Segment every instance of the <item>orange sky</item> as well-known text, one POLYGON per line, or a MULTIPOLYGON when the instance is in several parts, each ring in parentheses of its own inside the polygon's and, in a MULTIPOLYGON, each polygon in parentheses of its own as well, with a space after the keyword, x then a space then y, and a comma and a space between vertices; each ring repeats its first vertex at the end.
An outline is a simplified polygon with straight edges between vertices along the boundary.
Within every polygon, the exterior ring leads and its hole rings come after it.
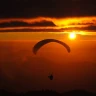
MULTIPOLYGON (((0 68, 1 72, 0 74, 2 78, 0 87, 2 90, 2 88, 13 91, 22 91, 48 89, 52 89, 57 91, 60 92, 66 91, 74 89, 83 89, 91 91, 95 91, 96 87, 96 77, 95 79, 96 73, 96 49, 96 33, 94 32, 88 32, 80 30, 79 31, 73 30, 69 31, 61 32, 10 32, 0 32, 0 68), (39 41, 43 39, 49 39, 49 38, 53 39, 57 39, 67 43, 70 47, 71 48, 71 52, 69 53, 66 51, 64 47, 58 44, 52 43, 42 47, 40 51, 39 49, 37 56, 32 53, 32 49, 35 44, 39 41), (73 40, 69 39, 69 32, 75 32, 77 35, 76 39, 73 40), (50 83, 50 80, 46 77, 52 72, 54 75, 54 81, 50 83)), ((94 24, 95 25, 94 19, 96 18, 91 19, 86 18, 86 20, 83 18, 80 19, 79 18, 77 23, 74 18, 72 22, 69 20, 71 19, 67 19, 63 21, 63 19, 58 20, 54 19, 54 23, 58 25, 59 26, 61 26, 61 24, 65 24, 67 27, 71 24, 69 23, 76 23, 78 26, 78 22, 83 26, 82 24, 88 23, 90 26, 90 22, 94 24), (87 22, 84 21, 88 20, 87 21, 87 22)))
POLYGON ((3 32, 5 33, 1 32, 0 34, 0 38, 1 42, 3 40, 36 40, 40 39, 38 40, 43 39, 50 38, 59 39, 64 40, 62 39, 66 40, 67 39, 68 40, 69 39, 68 36, 70 32, 72 32, 76 33, 77 37, 75 41, 82 40, 82 39, 87 40, 96 40, 96 33, 95 32, 91 32, 79 31, 70 31, 68 32, 49 32, 51 33, 45 32, 3 32))
MULTIPOLYGON (((1 73, 0 73, 2 77, 1 84, 0 88, 2 88, 13 91, 25 91, 31 90, 52 89, 58 91, 58 92, 62 92, 74 89, 83 89, 91 91, 95 91, 96 87, 96 80, 95 75, 96 77, 96 60, 95 56, 96 54, 96 40, 91 37, 89 36, 82 37, 77 38, 74 40, 65 39, 61 33, 56 34, 52 33, 39 33, 33 34, 30 36, 31 33, 18 33, 17 34, 19 34, 17 37, 13 38, 10 36, 16 36, 16 32, 14 33, 10 33, 9 37, 11 37, 11 41, 8 37, 6 41, 1 40, 0 43, 0 67, 1 73), (49 36, 67 43, 70 47, 71 48, 71 52, 69 54, 66 50, 62 45, 55 43, 51 43, 44 46, 38 51, 37 55, 32 54, 32 49, 35 44, 39 41, 45 38, 49 37, 49 36), (52 82, 46 77, 52 72, 54 75, 54 79, 52 82), (28 39, 27 37, 27 41, 23 39, 23 35, 26 40, 26 34, 30 38, 28 39), (15 40, 20 40, 18 41, 13 41, 15 40), (35 36, 36 38, 33 37, 35 36), (10 41, 7 40, 9 39, 10 41)), ((2 33, 5 34, 7 38, 6 33, 2 33)))
MULTIPOLYGON (((57 92, 67 92, 70 90, 77 90, 79 89, 91 92, 96 92, 96 0, 1 0, 0 3, 0 89, 4 89, 5 90, 9 92, 20 92, 20 93, 24 92, 40 90, 54 90, 57 92), (41 47, 38 51, 36 55, 33 52, 34 45, 38 43, 39 41, 44 39, 54 39, 59 40, 65 43, 69 46, 71 51, 68 53, 65 48, 65 47, 55 42, 48 43, 41 47), (74 33, 75 35, 73 37, 76 35, 76 38, 71 39, 70 37, 70 33, 74 33), (52 73, 54 77, 52 81, 47 77, 52 73)), ((1 91, 2 94, 2 90, 1 91)))

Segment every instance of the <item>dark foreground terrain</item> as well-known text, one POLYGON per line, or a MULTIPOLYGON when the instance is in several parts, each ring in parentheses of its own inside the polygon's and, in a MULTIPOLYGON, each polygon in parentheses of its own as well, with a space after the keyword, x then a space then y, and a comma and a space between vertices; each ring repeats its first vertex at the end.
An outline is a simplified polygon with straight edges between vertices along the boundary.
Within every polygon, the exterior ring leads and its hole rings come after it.
POLYGON ((35 91, 31 91, 24 93, 19 93, 9 92, 4 90, 0 90, 0 96, 96 96, 96 93, 92 93, 84 90, 74 90, 62 93, 59 93, 55 91, 49 90, 35 91))

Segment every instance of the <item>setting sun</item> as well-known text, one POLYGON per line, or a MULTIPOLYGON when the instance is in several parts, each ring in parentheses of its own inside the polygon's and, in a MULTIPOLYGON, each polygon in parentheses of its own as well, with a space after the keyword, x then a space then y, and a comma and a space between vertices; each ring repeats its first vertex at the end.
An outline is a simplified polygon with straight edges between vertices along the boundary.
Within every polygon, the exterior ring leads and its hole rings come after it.
POLYGON ((76 37, 76 33, 72 32, 73 33, 69 33, 69 38, 71 39, 75 39, 76 37))

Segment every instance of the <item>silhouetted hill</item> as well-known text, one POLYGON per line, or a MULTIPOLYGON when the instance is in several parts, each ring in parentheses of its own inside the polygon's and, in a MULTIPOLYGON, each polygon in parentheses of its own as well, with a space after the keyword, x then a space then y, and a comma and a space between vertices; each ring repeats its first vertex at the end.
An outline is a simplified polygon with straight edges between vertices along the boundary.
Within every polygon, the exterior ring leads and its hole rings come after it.
POLYGON ((21 93, 9 92, 4 90, 0 90, 0 96, 96 96, 96 93, 86 92, 88 91, 82 90, 74 90, 62 93, 61 94, 55 91, 49 90, 35 91, 30 91, 25 93, 21 93))
POLYGON ((96 96, 96 93, 89 92, 84 90, 74 90, 70 91, 62 93, 62 96, 96 96))
POLYGON ((14 92, 9 92, 5 90, 0 90, 0 96, 18 96, 20 95, 14 92))
POLYGON ((40 91, 32 91, 25 93, 25 96, 59 96, 59 93, 56 92, 51 90, 44 90, 40 91))

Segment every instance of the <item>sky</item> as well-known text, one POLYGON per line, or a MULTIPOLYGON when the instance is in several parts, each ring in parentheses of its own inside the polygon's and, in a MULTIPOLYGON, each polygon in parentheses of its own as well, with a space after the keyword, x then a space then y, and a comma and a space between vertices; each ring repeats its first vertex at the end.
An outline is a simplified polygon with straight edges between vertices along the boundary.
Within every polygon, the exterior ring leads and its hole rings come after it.
POLYGON ((0 3, 0 89, 4 89, 9 91, 24 92, 32 90, 40 90, 44 89, 55 90, 59 92, 62 92, 70 90, 78 89, 82 89, 94 92, 96 92, 96 57, 95 59, 96 49, 96 0, 1 0, 0 3), (49 38, 60 40, 64 42, 70 46, 71 51, 69 54, 62 45, 53 42, 44 46, 38 51, 37 55, 33 55, 32 49, 37 42, 44 39, 51 39, 49 38), (69 33, 70 33, 73 32, 76 34, 76 38, 74 39, 69 38, 69 33), (50 81, 48 78, 48 75, 51 74, 52 72, 54 76, 54 80, 50 81))
POLYGON ((48 1, 42 0, 13 0, 1 0, 0 3, 0 32, 8 32, 13 31, 17 32, 20 31, 29 31, 33 32, 36 31, 38 32, 43 30, 44 31, 48 31, 48 32, 52 31, 59 32, 65 31, 70 29, 71 30, 75 29, 76 30, 86 30, 95 31, 96 29, 96 12, 95 14, 96 7, 95 5, 96 1, 94 0, 46 0, 48 1))

